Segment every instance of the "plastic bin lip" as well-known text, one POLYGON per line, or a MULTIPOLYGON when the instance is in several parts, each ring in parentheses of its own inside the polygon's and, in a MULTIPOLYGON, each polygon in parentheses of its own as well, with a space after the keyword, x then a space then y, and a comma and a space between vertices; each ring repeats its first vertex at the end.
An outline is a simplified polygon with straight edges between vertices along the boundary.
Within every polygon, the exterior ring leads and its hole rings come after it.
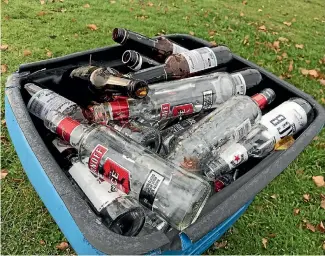
MULTIPOLYGON (((252 198, 272 180, 286 168, 311 141, 323 127, 325 122, 325 109, 320 105, 309 95, 301 91, 292 85, 280 79, 257 65, 252 63, 241 57, 234 54, 234 59, 239 61, 250 67, 258 69, 265 76, 274 81, 282 87, 305 99, 313 106, 316 113, 315 119, 303 133, 298 138, 295 142, 295 146, 283 152, 277 152, 272 154, 262 161, 245 175, 247 179, 240 179, 236 181, 231 185, 220 192, 207 204, 198 220, 183 232, 193 241, 197 241, 214 228, 220 223, 233 214, 248 201, 252 198), (225 198, 225 195, 230 195, 225 198)), ((30 72, 45 68, 49 69, 73 63, 75 64, 82 63, 87 59, 90 54, 100 54, 104 51, 111 49, 122 49, 119 45, 111 46, 72 54, 65 56, 43 61, 35 62, 21 65, 18 71, 8 78, 6 86, 6 95, 16 117, 17 121, 33 151, 36 146, 43 152, 49 152, 39 135, 30 118, 21 96, 20 89, 20 79, 30 72), (31 140, 30 134, 34 136, 31 140)), ((175 237, 168 238, 167 236, 160 233, 138 238, 126 238, 109 231, 109 236, 113 236, 111 250, 108 252, 106 242, 96 241, 91 237, 89 233, 85 234, 86 238, 101 251, 109 253, 121 253, 130 254, 130 251, 118 247, 115 242, 132 244, 135 247, 132 253, 142 253, 159 248, 171 242, 175 237)), ((208 42, 189 35, 177 34, 165 36, 180 44, 184 41, 190 41, 202 46, 212 46, 208 42)), ((46 160, 46 164, 40 153, 35 154, 45 171, 48 165, 55 166, 58 173, 63 173, 57 165, 53 157, 46 160)), ((81 225, 79 220, 72 214, 78 225, 81 225)), ((66 205, 70 212, 72 211, 68 204, 66 205)), ((71 193, 75 193, 72 188, 71 193)))

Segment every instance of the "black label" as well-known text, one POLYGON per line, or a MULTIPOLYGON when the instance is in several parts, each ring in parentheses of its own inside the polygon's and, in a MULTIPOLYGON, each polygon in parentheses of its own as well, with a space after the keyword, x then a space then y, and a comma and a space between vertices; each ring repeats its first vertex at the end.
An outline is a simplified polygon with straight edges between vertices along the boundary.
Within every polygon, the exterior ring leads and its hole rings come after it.
POLYGON ((147 179, 143 185, 139 196, 139 200, 141 204, 152 210, 152 207, 158 190, 160 186, 164 179, 164 177, 158 173, 153 170, 152 169, 147 179))

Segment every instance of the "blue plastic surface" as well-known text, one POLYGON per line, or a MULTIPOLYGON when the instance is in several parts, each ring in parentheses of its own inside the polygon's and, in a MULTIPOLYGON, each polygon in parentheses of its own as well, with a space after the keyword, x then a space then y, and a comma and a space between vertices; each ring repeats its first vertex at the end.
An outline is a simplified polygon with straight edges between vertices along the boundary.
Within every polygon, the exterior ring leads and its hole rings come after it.
MULTIPOLYGON (((16 151, 25 171, 31 183, 54 219, 68 240, 71 245, 78 254, 86 254, 91 255, 100 254, 104 254, 92 246, 83 235, 60 197, 31 149, 23 133, 18 124, 7 98, 5 96, 5 112, 7 128, 16 151)), ((180 254, 195 255, 203 253, 207 249, 227 231, 246 210, 252 201, 252 200, 248 202, 233 215, 218 226, 195 243, 191 243, 188 237, 184 234, 180 235, 182 243, 182 251, 165 251, 161 252, 158 250, 148 253, 153 254, 180 255, 180 254)))

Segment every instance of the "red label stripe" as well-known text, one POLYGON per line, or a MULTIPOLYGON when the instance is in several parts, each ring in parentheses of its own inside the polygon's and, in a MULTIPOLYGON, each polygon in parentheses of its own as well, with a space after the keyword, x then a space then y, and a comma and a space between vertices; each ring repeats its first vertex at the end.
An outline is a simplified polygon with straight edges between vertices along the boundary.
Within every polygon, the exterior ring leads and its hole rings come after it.
POLYGON ((72 132, 76 127, 80 125, 81 124, 77 121, 69 117, 66 117, 60 121, 56 129, 56 132, 61 138, 70 143, 70 137, 72 132))
POLYGON ((129 109, 128 100, 126 99, 119 98, 118 100, 110 102, 111 109, 112 113, 112 116, 113 120, 119 120, 128 119, 129 117, 129 109))
POLYGON ((251 97, 258 105, 260 109, 263 109, 268 103, 267 98, 262 94, 258 93, 256 94, 251 97))

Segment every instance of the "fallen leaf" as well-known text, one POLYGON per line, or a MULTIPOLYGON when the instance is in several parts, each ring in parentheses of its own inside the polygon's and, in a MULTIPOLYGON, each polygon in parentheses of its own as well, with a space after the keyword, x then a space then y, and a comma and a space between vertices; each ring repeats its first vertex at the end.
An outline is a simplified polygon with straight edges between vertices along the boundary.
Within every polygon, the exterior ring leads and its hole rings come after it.
POLYGON ((9 46, 5 44, 4 45, 0 45, 0 50, 2 51, 7 50, 9 46))
POLYGON ((296 18, 294 18, 293 17, 292 22, 296 22, 296 18))
POLYGON ((306 60, 304 61, 308 64, 310 64, 311 61, 310 60, 306 60))
POLYGON ((325 241, 323 241, 323 243, 322 247, 325 252, 325 241))
POLYGON ((24 179, 15 178, 11 179, 15 182, 22 182, 23 180, 24 179))
POLYGON ((192 31, 190 31, 189 34, 193 36, 196 34, 192 31))
POLYGON ((258 9, 258 12, 262 12, 262 9, 258 9))
POLYGON ((280 42, 279 41, 275 41, 273 42, 273 46, 275 49, 279 49, 280 47, 280 42))
POLYGON ((278 195, 274 194, 270 196, 272 199, 276 199, 278 197, 276 196, 278 195))
POLYGON ((41 11, 36 15, 39 16, 43 16, 47 14, 46 12, 42 11, 41 11))
POLYGON ((302 169, 298 169, 297 171, 296 169, 296 174, 299 175, 300 175, 304 174, 304 170, 302 169))
POLYGON ((7 14, 6 16, 4 16, 5 21, 6 20, 10 20, 10 18, 7 14))
POLYGON ((88 24, 87 27, 88 28, 93 31, 97 30, 98 29, 96 25, 94 24, 88 24))
POLYGON ((247 35, 244 37, 243 44, 245 45, 249 45, 249 35, 247 35))
POLYGON ((277 237, 276 236, 276 234, 272 233, 271 233, 267 236, 271 238, 277 237))
POLYGON ((60 244, 56 245, 56 248, 60 250, 64 250, 68 248, 69 246, 67 242, 61 242, 60 244))
POLYGON ((321 202, 320 207, 324 209, 325 211, 325 200, 324 198, 321 202))
POLYGON ((258 28, 258 29, 262 31, 266 31, 266 27, 267 26, 263 25, 258 28))
POLYGON ((262 238, 262 243, 264 248, 265 248, 266 250, 267 246, 268 239, 264 238, 262 238))
POLYGON ((23 52, 23 56, 27 56, 31 55, 31 51, 29 50, 24 50, 23 52))
POLYGON ((293 60, 291 60, 288 68, 288 72, 292 72, 293 70, 293 60))
POLYGON ((289 40, 287 38, 283 37, 279 37, 278 40, 282 42, 288 42, 289 40))
POLYGON ((44 240, 40 240, 39 242, 41 245, 45 245, 45 241, 44 240))
POLYGON ((87 4, 83 5, 84 8, 90 8, 90 6, 87 2, 87 4))
POLYGON ((319 75, 317 71, 315 70, 309 70, 309 72, 308 72, 310 76, 311 76, 315 78, 317 78, 319 75))
POLYGON ((45 0, 40 0, 40 4, 43 5, 45 4, 45 0))
POLYGON ((148 2, 148 4, 147 5, 151 7, 154 5, 152 2, 148 2))
POLYGON ((301 67, 300 71, 304 76, 305 74, 305 76, 309 74, 309 70, 302 68, 301 67))
POLYGON ((303 49, 304 47, 304 45, 302 44, 297 44, 294 46, 298 49, 303 49))
POLYGON ((240 12, 240 16, 243 17, 244 15, 244 13, 242 12, 240 12))
POLYGON ((8 4, 8 0, 4 0, 2 1, 6 4, 8 4))
POLYGON ((293 213, 295 216, 299 214, 300 213, 300 209, 296 208, 295 208, 293 212, 293 213))
POLYGON ((293 24, 290 22, 283 22, 283 24, 287 26, 291 26, 293 24))
POLYGON ((223 240, 222 242, 215 242, 214 244, 215 248, 219 249, 220 248, 225 248, 227 244, 227 240, 223 240))
POLYGON ((8 66, 5 64, 1 64, 1 74, 4 73, 6 73, 8 69, 8 66))
POLYGON ((325 104, 325 98, 321 98, 322 103, 325 104))
POLYGON ((286 52, 283 52, 282 55, 283 58, 287 58, 288 56, 286 52))
POLYGON ((309 231, 315 232, 316 230, 315 225, 314 227, 311 223, 307 222, 306 225, 306 229, 311 230, 309 231))
POLYGON ((52 52, 51 51, 47 51, 46 55, 48 56, 46 57, 52 57, 52 52))
POLYGON ((312 178, 314 182, 317 187, 321 187, 325 186, 324 177, 322 176, 313 176, 312 178))
POLYGON ((323 58, 319 60, 320 65, 321 64, 325 64, 325 55, 323 58))
POLYGON ((277 60, 281 61, 282 60, 282 56, 277 56, 277 60))
POLYGON ((323 223, 321 220, 320 225, 319 223, 316 227, 316 229, 322 233, 325 233, 325 228, 323 223))
POLYGON ((210 41, 211 45, 215 47, 217 46, 217 43, 214 41, 210 41))
POLYGON ((303 197, 305 202, 308 202, 310 199, 310 194, 304 194, 303 197))
POLYGON ((244 5, 247 5, 247 0, 245 0, 241 3, 244 5))
POLYGON ((62 12, 63 13, 67 11, 67 9, 63 8, 61 8, 60 10, 59 8, 60 12, 62 12))
POLYGON ((1 169, 1 178, 0 179, 4 179, 8 174, 8 173, 7 169, 1 169))
POLYGON ((320 79, 319 81, 321 85, 325 86, 325 79, 320 79))
POLYGON ((215 31, 212 30, 207 33, 211 36, 214 36, 215 35, 215 31))
POLYGON ((115 0, 111 0, 110 2, 111 4, 115 4, 117 2, 115 0))

